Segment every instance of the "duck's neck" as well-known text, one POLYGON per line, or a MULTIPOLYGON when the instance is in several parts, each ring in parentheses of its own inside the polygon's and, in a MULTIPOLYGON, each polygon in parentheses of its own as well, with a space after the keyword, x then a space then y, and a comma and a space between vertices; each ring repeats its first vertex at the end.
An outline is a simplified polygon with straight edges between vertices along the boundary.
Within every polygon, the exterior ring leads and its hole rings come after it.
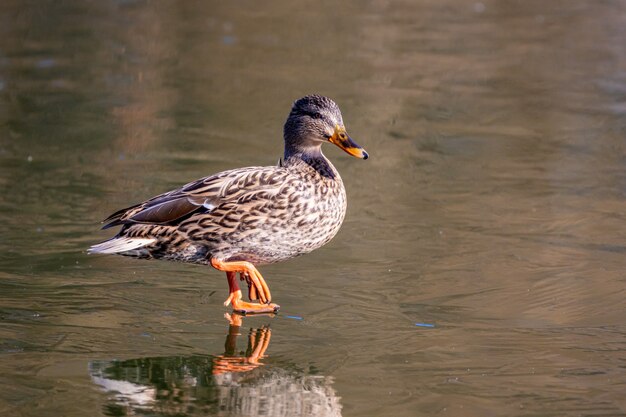
POLYGON ((323 154, 321 150, 321 145, 313 147, 295 149, 286 147, 282 164, 287 167, 290 166, 296 166, 303 162, 315 170, 320 176, 330 179, 334 179, 338 177, 337 171, 327 158, 323 154))
POLYGON ((320 158, 325 159, 325 158, 321 151, 321 143, 316 143, 309 146, 304 146, 300 144, 299 146, 294 146, 291 142, 285 141, 284 158, 285 160, 289 159, 293 157, 306 157, 307 159, 311 159, 320 158))

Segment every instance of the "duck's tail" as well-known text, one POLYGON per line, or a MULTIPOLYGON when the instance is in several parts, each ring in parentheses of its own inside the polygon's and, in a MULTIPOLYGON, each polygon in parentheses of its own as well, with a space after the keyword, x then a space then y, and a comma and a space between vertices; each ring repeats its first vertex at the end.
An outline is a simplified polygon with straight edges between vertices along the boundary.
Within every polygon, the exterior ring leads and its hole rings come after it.
POLYGON ((117 236, 108 240, 90 247, 87 252, 90 254, 94 253, 109 254, 121 253, 135 250, 146 246, 156 241, 154 238, 143 238, 133 237, 117 236))

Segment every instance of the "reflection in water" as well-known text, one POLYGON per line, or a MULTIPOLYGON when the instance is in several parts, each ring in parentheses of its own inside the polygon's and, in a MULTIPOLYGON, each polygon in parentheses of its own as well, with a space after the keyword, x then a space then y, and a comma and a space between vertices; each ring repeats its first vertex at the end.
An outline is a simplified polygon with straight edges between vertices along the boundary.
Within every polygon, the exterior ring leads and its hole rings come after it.
POLYGON ((237 350, 237 343, 242 323, 241 315, 227 316, 230 322, 224 353, 220 355, 198 355, 142 358, 126 360, 98 360, 89 362, 89 372, 93 382, 112 394, 104 412, 108 415, 130 415, 150 413, 161 415, 185 415, 206 414, 224 416, 234 415, 257 416, 341 416, 341 407, 329 377, 307 374, 292 367, 285 369, 272 365, 264 366, 263 360, 271 338, 271 329, 267 326, 249 330, 247 350, 237 350))

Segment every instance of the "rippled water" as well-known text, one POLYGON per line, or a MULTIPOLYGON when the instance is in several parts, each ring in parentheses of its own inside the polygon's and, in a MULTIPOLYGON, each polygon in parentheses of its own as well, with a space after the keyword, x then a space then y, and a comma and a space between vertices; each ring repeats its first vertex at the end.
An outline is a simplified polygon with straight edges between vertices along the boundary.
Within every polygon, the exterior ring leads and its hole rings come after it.
POLYGON ((182 415, 257 416, 577 416, 626 415, 625 234, 626 204, 626 5, 618 1, 432 1, 298 2, 24 1, 4 0, 0 10, 0 414, 13 416, 182 415), (204 175, 239 166, 274 164, 282 152, 282 125, 293 100, 312 91, 331 96, 340 104, 350 134, 371 153, 368 161, 355 160, 336 149, 325 149, 346 182, 350 207, 343 228, 331 244, 305 257, 261 269, 282 309, 278 316, 244 317, 241 323, 224 320, 227 286, 223 274, 206 267, 87 255, 84 249, 112 234, 99 229, 99 221, 111 212, 204 175))

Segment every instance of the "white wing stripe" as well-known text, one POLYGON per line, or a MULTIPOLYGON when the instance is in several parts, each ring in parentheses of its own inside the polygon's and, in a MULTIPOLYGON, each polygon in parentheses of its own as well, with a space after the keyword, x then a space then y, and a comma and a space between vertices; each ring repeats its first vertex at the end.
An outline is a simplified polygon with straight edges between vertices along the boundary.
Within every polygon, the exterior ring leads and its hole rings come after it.
POLYGON ((88 250, 88 253, 95 253, 108 254, 119 253, 134 250, 150 244, 157 240, 153 238, 138 238, 118 237, 106 241, 96 245, 91 246, 88 250))

